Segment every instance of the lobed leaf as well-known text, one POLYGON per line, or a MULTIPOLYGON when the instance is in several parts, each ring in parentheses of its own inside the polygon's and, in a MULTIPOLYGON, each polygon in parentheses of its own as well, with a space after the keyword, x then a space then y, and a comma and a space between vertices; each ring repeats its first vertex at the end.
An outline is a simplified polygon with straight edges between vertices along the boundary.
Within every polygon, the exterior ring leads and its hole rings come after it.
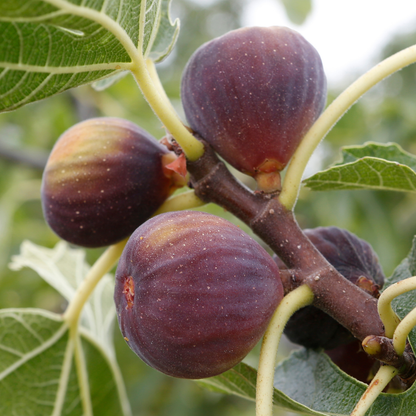
POLYGON ((173 48, 179 34, 179 30, 180 26, 178 18, 173 23, 170 18, 170 4, 171 0, 162 0, 161 7, 161 17, 159 21, 159 27, 157 31, 157 35, 152 46, 149 56, 149 58, 156 62, 161 62, 169 55, 173 48))
POLYGON ((131 414, 125 395, 118 369, 114 362, 88 334, 83 334, 79 337, 72 334, 61 316, 37 309, 5 309, 0 312, 0 414, 4 416, 24 415, 56 415, 77 416, 85 413, 87 407, 95 414, 104 416, 127 415, 131 414))
POLYGON ((1 0, 0 5, 0 111, 11 111, 28 103, 48 97, 74 87, 102 79, 129 69, 133 61, 137 65, 141 58, 149 57, 154 60, 161 60, 169 53, 175 43, 179 28, 179 21, 172 23, 169 16, 170 0, 42 0, 1 0))
POLYGON ((394 143, 385 144, 369 143, 362 146, 343 147, 342 152, 343 160, 337 164, 324 171, 319 172, 304 181, 304 184, 313 190, 320 191, 337 190, 370 189, 393 191, 412 192, 416 192, 416 157, 413 155, 404 151, 400 146, 394 143))

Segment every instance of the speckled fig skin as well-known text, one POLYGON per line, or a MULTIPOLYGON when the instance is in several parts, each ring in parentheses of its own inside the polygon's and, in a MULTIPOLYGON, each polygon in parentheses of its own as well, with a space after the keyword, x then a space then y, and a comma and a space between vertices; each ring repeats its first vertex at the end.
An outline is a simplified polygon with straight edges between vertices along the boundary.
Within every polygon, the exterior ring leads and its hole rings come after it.
POLYGON ((260 172, 281 171, 286 165, 305 134, 323 110, 326 100, 326 79, 319 54, 300 34, 286 27, 249 27, 232 31, 201 46, 191 57, 183 73, 181 92, 181 96, 185 114, 191 128, 205 139, 221 156, 238 170, 253 176, 260 172))
POLYGON ((283 297, 283 290, 278 268, 269 254, 254 240, 236 226, 221 218, 204 212, 183 211, 163 214, 151 219, 137 229, 130 238, 121 257, 116 273, 115 300, 120 329, 131 349, 149 365, 168 375, 181 378, 196 379, 218 375, 240 362, 261 338, 274 311, 283 297))
POLYGON ((77 124, 65 132, 59 139, 52 150, 44 172, 41 191, 43 211, 46 221, 55 233, 67 242, 86 247, 99 247, 113 244, 127 237, 142 223, 147 220, 169 195, 172 189, 172 179, 165 175, 162 166, 162 157, 170 152, 148 133, 133 123, 123 119, 102 117, 88 120, 77 124))
MULTIPOLYGON (((347 279, 365 289, 375 289, 373 295, 377 295, 377 289, 383 286, 385 277, 377 256, 370 244, 346 230, 335 227, 320 227, 304 230, 305 234, 328 261, 347 279), (372 284, 377 286, 372 288, 372 284), (364 281, 360 280, 363 276, 364 281)), ((289 320, 285 328, 284 333, 292 342, 310 348, 316 348, 333 349, 355 340, 350 332, 327 314, 314 306, 307 306, 297 311, 289 320)), ((274 258, 281 269, 285 267, 280 260, 274 258)))

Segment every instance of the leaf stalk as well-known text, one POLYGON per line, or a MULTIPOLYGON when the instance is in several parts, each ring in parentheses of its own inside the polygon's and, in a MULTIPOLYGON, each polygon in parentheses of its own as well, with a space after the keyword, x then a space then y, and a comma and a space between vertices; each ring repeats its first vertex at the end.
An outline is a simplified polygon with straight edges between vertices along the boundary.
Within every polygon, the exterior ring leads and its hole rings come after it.
POLYGON ((364 416, 367 411, 394 376, 398 374, 398 370, 392 366, 382 365, 378 371, 363 395, 357 404, 350 416, 364 416))
POLYGON ((282 191, 279 198, 282 204, 288 209, 293 209, 295 205, 298 196, 303 174, 307 164, 315 149, 336 123, 349 108, 363 95, 376 84, 395 72, 415 62, 416 62, 416 44, 395 54, 379 63, 359 78, 345 90, 331 103, 314 124, 305 136, 293 156, 287 170, 282 187, 282 191))
POLYGON ((272 416, 273 412, 273 385, 277 351, 284 328, 287 322, 293 314, 299 309, 312 303, 314 296, 310 288, 306 285, 302 285, 294 290, 284 297, 274 313, 263 338, 260 355, 257 377, 256 400, 256 416, 272 416))
POLYGON ((126 239, 118 243, 107 248, 97 261, 95 262, 78 288, 75 294, 63 316, 64 321, 66 321, 70 328, 77 328, 80 315, 83 308, 98 283, 104 275, 110 271, 119 258, 128 239, 126 239))

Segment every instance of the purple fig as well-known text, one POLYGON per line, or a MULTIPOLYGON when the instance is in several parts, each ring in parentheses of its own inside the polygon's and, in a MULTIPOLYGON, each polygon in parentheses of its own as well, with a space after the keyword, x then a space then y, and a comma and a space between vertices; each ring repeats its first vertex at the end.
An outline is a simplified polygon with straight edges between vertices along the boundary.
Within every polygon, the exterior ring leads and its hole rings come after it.
POLYGON ((219 217, 202 212, 182 211, 158 215, 140 226, 131 236, 122 255, 116 272, 115 299, 120 329, 130 348, 149 365, 164 373, 175 377, 194 379, 218 375, 239 363, 261 338, 274 311, 283 297, 283 290, 278 268, 272 258, 258 243, 236 226, 219 217))
POLYGON ((298 32, 285 27, 249 27, 232 31, 201 46, 191 57, 183 73, 181 92, 183 107, 190 127, 206 141, 228 162, 237 169, 256 178, 260 187, 267 191, 273 191, 280 186, 280 171, 284 169, 303 137, 323 110, 326 100, 326 79, 319 53, 298 32))
POLYGON ((129 236, 138 226, 149 218, 177 186, 181 186, 185 183, 173 172, 164 167, 177 158, 147 132, 133 123, 123 119, 102 117, 88 120, 77 124, 62 134, 52 150, 44 172, 41 193, 44 215, 47 222, 54 232, 63 239, 71 243, 86 247, 99 247, 113 244, 129 236))

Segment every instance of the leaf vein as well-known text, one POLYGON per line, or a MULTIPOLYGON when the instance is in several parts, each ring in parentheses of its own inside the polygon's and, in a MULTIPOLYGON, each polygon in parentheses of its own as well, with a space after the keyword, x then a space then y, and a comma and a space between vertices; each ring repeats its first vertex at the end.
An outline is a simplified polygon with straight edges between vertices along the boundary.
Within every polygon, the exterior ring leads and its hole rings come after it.
POLYGON ((6 369, 0 373, 0 380, 3 379, 33 358, 38 355, 57 342, 64 334, 67 331, 68 327, 64 322, 60 329, 51 337, 38 347, 34 349, 28 353, 22 356, 22 358, 11 365, 6 369))
POLYGON ((59 11, 58 9, 58 11, 49 13, 44 15, 41 15, 33 17, 1 17, 0 15, 0 22, 4 22, 29 23, 38 22, 46 20, 49 20, 55 17, 57 17, 66 14, 68 14, 63 11, 59 11))

